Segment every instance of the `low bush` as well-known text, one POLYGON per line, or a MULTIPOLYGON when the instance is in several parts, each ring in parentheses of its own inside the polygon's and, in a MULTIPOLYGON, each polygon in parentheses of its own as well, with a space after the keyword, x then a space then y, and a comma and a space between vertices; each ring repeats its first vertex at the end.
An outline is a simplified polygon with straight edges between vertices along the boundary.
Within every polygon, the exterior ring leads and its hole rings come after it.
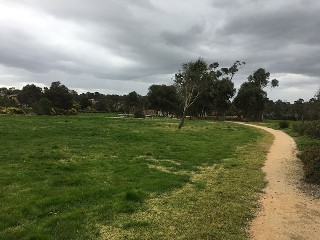
POLYGON ((285 120, 283 120, 279 122, 279 125, 280 129, 284 129, 289 127, 289 122, 285 120))
POLYGON ((68 110, 64 109, 54 108, 53 111, 53 115, 76 115, 78 113, 76 109, 74 108, 68 110))
POLYGON ((134 113, 134 118, 144 118, 145 117, 144 113, 142 109, 137 109, 134 113))
POLYGON ((53 111, 52 108, 52 104, 50 100, 46 98, 41 98, 38 102, 34 103, 32 107, 34 113, 36 113, 38 115, 52 115, 53 111))
POLYGON ((292 127, 292 129, 298 133, 300 135, 307 135, 316 138, 320 138, 320 121, 318 120, 316 121, 305 122, 296 124, 295 123, 292 127))
POLYGON ((68 110, 69 115, 77 115, 78 113, 78 111, 74 108, 70 108, 72 109, 68 110))
POLYGON ((26 114, 31 114, 33 112, 31 107, 25 107, 25 106, 21 108, 25 113, 26 114))
POLYGON ((300 136, 304 135, 305 131, 305 127, 306 127, 304 123, 295 123, 292 125, 292 129, 300 135, 300 136))
POLYGON ((312 183, 320 184, 320 146, 313 146, 307 148, 299 154, 299 157, 302 161, 304 165, 303 170, 304 168, 305 177, 306 181, 312 183))
POLYGON ((320 122, 319 120, 317 121, 311 121, 307 123, 306 124, 305 134, 315 138, 320 138, 320 122))

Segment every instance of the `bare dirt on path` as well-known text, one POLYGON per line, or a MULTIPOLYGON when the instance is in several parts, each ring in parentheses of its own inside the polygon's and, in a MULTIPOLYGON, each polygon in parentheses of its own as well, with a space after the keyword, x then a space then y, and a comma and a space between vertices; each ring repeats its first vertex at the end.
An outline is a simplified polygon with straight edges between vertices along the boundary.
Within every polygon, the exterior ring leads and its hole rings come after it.
POLYGON ((292 138, 282 131, 260 126, 244 124, 261 129, 273 134, 275 138, 267 157, 263 170, 266 174, 266 179, 268 183, 264 193, 261 197, 260 201, 261 207, 257 215, 251 223, 249 231, 253 239, 257 240, 292 239, 296 240, 309 239, 315 240, 320 238, 320 200, 312 197, 301 190, 302 167, 296 156, 296 144, 292 138))

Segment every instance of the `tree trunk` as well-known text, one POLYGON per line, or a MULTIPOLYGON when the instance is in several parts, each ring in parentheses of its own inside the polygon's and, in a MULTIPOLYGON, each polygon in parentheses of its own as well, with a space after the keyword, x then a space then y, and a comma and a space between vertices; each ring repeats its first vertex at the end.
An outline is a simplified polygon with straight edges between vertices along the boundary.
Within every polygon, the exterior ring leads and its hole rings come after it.
POLYGON ((185 116, 186 118, 186 111, 187 113, 186 108, 183 113, 182 117, 179 124, 178 129, 181 129, 184 124, 185 116))

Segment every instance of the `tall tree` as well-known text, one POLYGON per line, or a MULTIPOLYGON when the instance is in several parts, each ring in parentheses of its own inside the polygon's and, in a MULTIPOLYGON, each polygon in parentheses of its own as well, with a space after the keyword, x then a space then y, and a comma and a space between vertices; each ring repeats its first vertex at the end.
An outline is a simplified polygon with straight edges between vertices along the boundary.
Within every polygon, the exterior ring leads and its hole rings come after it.
POLYGON ((92 106, 92 103, 89 98, 86 94, 81 94, 79 97, 79 101, 80 107, 81 109, 85 109, 92 106))
POLYGON ((149 87, 149 91, 147 95, 149 103, 150 103, 150 107, 154 109, 155 110, 170 113, 176 112, 177 109, 179 104, 179 100, 177 94, 175 86, 171 85, 170 86, 164 85, 152 85, 149 87))
POLYGON ((31 84, 32 85, 27 84, 29 85, 24 86, 21 91, 18 95, 18 99, 20 103, 24 105, 31 106, 42 98, 43 94, 42 88, 35 86, 37 85, 31 84))
POLYGON ((184 124, 184 122, 187 112, 190 107, 197 99, 201 93, 205 90, 209 80, 210 76, 208 69, 208 64, 202 59, 200 58, 196 61, 192 61, 182 64, 182 70, 175 74, 174 83, 176 87, 178 93, 182 100, 183 108, 181 120, 178 128, 181 129, 184 124))
POLYGON ((320 88, 316 91, 315 96, 315 98, 320 101, 320 88))
POLYGON ((142 108, 142 97, 134 91, 128 94, 125 99, 126 104, 127 112, 135 114, 134 113, 138 110, 142 110, 139 108, 142 108))
POLYGON ((273 87, 271 88, 278 86, 278 80, 274 79, 270 81, 270 73, 264 70, 266 69, 260 68, 253 73, 253 74, 248 77, 248 81, 243 83, 240 88, 236 97, 234 100, 234 106, 236 107, 238 114, 244 117, 257 120, 263 118, 262 114, 267 100, 267 93, 263 89, 268 86, 273 87))
POLYGON ((304 121, 304 119, 306 111, 306 104, 303 99, 299 98, 301 99, 299 99, 295 101, 294 102, 293 107, 295 114, 296 120, 299 120, 304 121))
POLYGON ((232 80, 236 73, 244 66, 245 62, 235 61, 231 67, 227 68, 219 68, 219 63, 217 62, 213 63, 209 65, 209 71, 210 77, 205 89, 200 95, 196 101, 192 108, 194 113, 195 112, 201 115, 205 115, 208 111, 212 112, 213 110, 220 115, 225 116, 226 112, 231 104, 230 99, 234 96, 235 92, 234 84, 232 80))
POLYGON ((217 111, 224 117, 231 103, 230 99, 235 95, 236 90, 234 87, 233 79, 235 75, 245 64, 245 62, 241 62, 238 60, 233 63, 233 65, 228 68, 219 68, 219 63, 215 62, 209 66, 211 72, 214 76, 214 81, 211 90, 213 105, 217 111))
POLYGON ((64 109, 66 110, 71 109, 73 101, 73 96, 70 92, 68 88, 64 85, 63 85, 58 81, 54 82, 52 82, 51 85, 49 89, 45 88, 45 97, 51 101, 53 108, 64 109))

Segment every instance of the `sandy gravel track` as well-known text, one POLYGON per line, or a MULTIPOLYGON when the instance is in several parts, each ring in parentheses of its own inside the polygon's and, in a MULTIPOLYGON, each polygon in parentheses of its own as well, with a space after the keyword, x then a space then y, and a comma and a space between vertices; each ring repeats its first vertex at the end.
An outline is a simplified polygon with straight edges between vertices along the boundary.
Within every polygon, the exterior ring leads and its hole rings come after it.
POLYGON ((296 157, 296 146, 294 140, 284 132, 260 126, 245 124, 246 125, 262 129, 274 135, 275 139, 271 147, 263 170, 266 174, 266 178, 268 184, 260 201, 261 208, 257 215, 252 222, 250 228, 250 233, 253 239, 259 240, 292 239, 298 240, 303 239, 311 239, 313 240, 320 239, 320 199, 315 199, 305 193, 299 188, 302 175, 301 165, 296 157))

